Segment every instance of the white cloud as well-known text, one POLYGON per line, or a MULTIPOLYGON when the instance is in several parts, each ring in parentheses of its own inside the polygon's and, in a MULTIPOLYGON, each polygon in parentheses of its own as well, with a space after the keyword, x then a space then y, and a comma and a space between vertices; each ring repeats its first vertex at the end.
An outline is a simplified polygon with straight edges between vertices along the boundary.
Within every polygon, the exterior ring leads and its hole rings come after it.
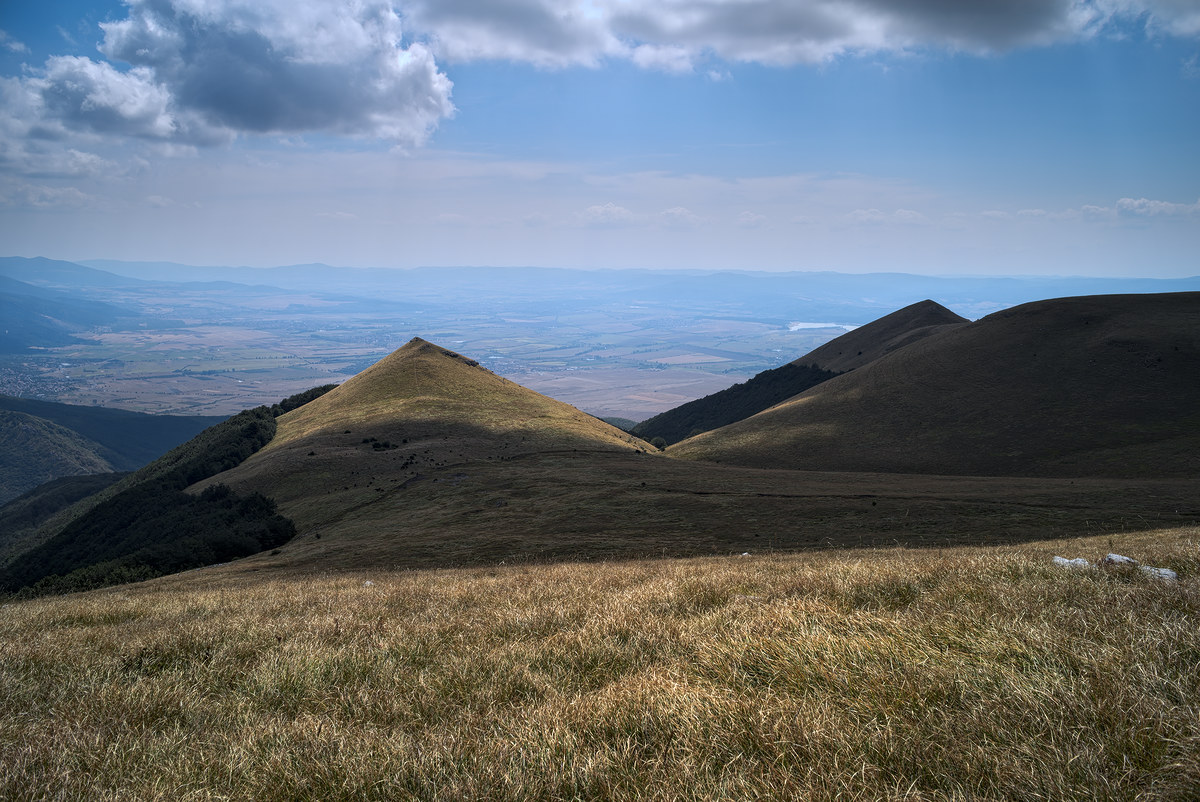
POLYGON ((1200 78, 1200 54, 1194 54, 1182 62, 1181 69, 1182 75, 1189 80, 1193 79, 1200 78))
POLYGON ((4 30, 0 29, 0 46, 14 53, 24 53, 29 52, 29 48, 22 42, 15 39, 4 30))
POLYGON ((1142 217, 1178 216, 1200 214, 1200 200, 1192 204, 1182 204, 1143 198, 1138 199, 1122 198, 1116 202, 1116 212, 1122 215, 1142 217))
POLYGON ((28 85, 39 94, 45 116, 62 123, 68 128, 99 133, 166 139, 178 133, 178 127, 170 108, 170 92, 155 81, 153 71, 145 67, 137 67, 122 73, 109 64, 75 56, 59 56, 47 60, 44 76, 29 81, 28 85))
POLYGON ((687 229, 694 228, 701 223, 701 218, 686 207, 678 206, 666 209, 659 214, 659 219, 664 226, 672 228, 687 229))
POLYGON ((1194 0, 1145 0, 1145 3, 1132 3, 1135 9, 1141 5, 1150 15, 1147 19, 1147 27, 1151 30, 1161 30, 1176 36, 1195 36, 1200 34, 1200 8, 1194 0))
POLYGON ((615 227, 633 224, 635 218, 634 214, 627 208, 609 202, 602 205, 593 205, 584 210, 579 216, 580 222, 587 226, 604 227, 615 227))
POLYGON ((870 209, 856 209, 852 211, 845 216, 850 223, 861 224, 877 225, 887 222, 887 216, 882 211, 872 208, 870 209))
POLYGON ((867 225, 897 224, 904 225, 922 225, 930 222, 925 214, 914 210, 901 208, 889 213, 884 212, 875 208, 866 209, 857 209, 845 215, 845 219, 852 224, 867 225))
POLYGON ((652 45, 646 44, 634 47, 631 52, 631 60, 638 66, 645 69, 656 69, 671 73, 681 74, 693 71, 693 56, 686 48, 673 45, 652 45))
POLYGON ((286 2, 275 0, 129 0, 129 18, 102 24, 105 36, 100 50, 109 58, 152 70, 178 107, 192 111, 211 125, 237 132, 286 133, 313 131, 388 139, 407 146, 422 144, 440 120, 453 114, 450 80, 438 70, 430 50, 422 44, 403 45, 400 15, 388 0, 286 2))

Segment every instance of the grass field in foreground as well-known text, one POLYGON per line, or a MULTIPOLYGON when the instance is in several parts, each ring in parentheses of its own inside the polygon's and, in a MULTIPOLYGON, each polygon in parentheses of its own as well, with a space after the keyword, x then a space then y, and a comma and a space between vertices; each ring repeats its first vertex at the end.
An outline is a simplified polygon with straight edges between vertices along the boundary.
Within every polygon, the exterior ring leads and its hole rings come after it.
POLYGON ((1019 546, 857 550, 779 555, 283 577, 203 571, 93 593, 10 604, 0 610, 0 799, 979 799, 1196 799, 1200 793, 1200 529, 1189 528, 1019 546), (1170 584, 1140 574, 1064 569, 1051 564, 1053 554, 1096 559, 1111 550, 1180 572, 1170 584))

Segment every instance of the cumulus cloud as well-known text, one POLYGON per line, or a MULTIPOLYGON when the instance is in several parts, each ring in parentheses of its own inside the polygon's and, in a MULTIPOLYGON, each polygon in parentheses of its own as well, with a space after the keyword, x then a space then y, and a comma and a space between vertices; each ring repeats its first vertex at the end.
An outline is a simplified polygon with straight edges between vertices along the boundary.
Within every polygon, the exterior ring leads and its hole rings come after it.
POLYGON ((195 112, 213 125, 243 133, 320 131, 392 139, 408 145, 421 144, 440 120, 452 113, 450 80, 438 69, 428 48, 421 44, 402 45, 401 19, 392 4, 383 0, 286 2, 273 0, 129 0, 129 18, 101 25, 105 35, 100 50, 110 59, 152 70, 178 106, 195 112))
POLYGON ((593 205, 584 210, 579 216, 580 222, 587 226, 602 227, 615 227, 628 225, 634 222, 635 216, 630 210, 624 207, 609 202, 602 205, 593 205))
POLYGON ((1143 198, 1136 199, 1128 198, 1122 198, 1116 202, 1116 212, 1120 215, 1142 217, 1170 217, 1200 214, 1200 200, 1192 204, 1182 204, 1143 198))
POLYGON ((878 225, 889 224, 912 225, 922 225, 930 222, 925 214, 911 209, 897 209, 890 213, 882 211, 876 208, 856 209, 845 215, 845 220, 850 223, 861 225, 878 225))
POLYGON ((29 81, 28 85, 38 93, 44 112, 48 118, 62 123, 65 127, 101 133, 115 133, 152 138, 168 138, 177 131, 178 126, 170 109, 170 94, 166 88, 156 82, 152 71, 144 67, 138 67, 126 72, 119 71, 109 64, 82 57, 62 56, 47 60, 44 76, 29 81))
POLYGON ((689 229, 694 228, 701 223, 701 218, 689 209, 682 206, 677 206, 666 209, 659 214, 659 219, 662 224, 669 228, 689 229))
POLYGON ((127 0, 127 18, 101 24, 104 36, 99 49, 108 61, 75 56, 56 56, 7 91, 24 95, 14 116, 24 120, 29 135, 60 137, 77 133, 128 136, 152 140, 203 145, 226 141, 238 134, 323 132, 391 140, 404 147, 422 144, 439 122, 453 113, 450 81, 439 69, 425 44, 403 44, 400 15, 389 0, 283 2, 276 0, 127 0))

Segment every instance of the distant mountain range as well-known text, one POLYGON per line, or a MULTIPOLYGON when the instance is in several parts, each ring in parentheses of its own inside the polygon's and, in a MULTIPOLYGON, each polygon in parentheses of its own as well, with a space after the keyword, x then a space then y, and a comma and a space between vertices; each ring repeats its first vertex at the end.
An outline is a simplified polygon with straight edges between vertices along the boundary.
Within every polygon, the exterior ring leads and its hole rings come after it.
POLYGON ((1018 306, 969 323, 933 302, 919 303, 856 330, 794 361, 815 371, 844 371, 751 415, 742 415, 743 394, 715 395, 709 406, 737 420, 673 445, 663 453, 624 431, 493 374, 470 358, 417 338, 348 382, 231 419, 95 496, 41 519, 41 528, 14 547, 0 577, 9 591, 30 585, 59 590, 143 577, 260 547, 273 550, 247 561, 248 570, 295 567, 438 566, 517 560, 571 559, 901 542, 995 541, 1053 536, 1131 517, 1178 523, 1200 519, 1194 488, 1200 463, 1200 293, 1068 297, 1018 306))

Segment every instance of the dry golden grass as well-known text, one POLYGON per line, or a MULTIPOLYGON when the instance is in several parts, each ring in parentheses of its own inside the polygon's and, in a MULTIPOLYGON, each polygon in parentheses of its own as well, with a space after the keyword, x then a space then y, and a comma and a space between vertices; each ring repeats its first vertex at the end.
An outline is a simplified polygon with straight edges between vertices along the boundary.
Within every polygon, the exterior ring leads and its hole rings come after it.
POLYGON ((7 799, 979 799, 1196 799, 1200 792, 1200 532, 1195 528, 997 548, 859 550, 806 554, 287 577, 204 571, 89 594, 9 604, 0 613, 0 797, 7 799), (1051 555, 1099 557, 1111 549, 1179 571, 1180 582, 1055 567, 1051 555))

